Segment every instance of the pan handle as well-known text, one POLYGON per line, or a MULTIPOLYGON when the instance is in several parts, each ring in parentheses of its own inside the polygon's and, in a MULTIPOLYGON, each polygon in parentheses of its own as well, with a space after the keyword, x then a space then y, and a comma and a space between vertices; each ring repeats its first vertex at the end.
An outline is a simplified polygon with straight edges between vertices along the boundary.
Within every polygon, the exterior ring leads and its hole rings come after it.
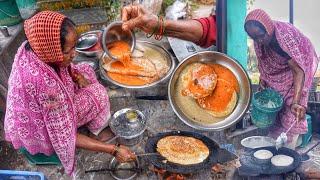
POLYGON ((305 152, 301 155, 303 155, 306 154, 320 144, 320 141, 317 142, 317 143, 310 148, 305 152))
POLYGON ((121 168, 117 169, 105 168, 101 168, 103 169, 98 169, 86 170, 85 173, 99 172, 110 171, 108 172, 121 171, 130 171, 137 172, 141 170, 138 168, 121 168))
POLYGON ((112 142, 118 138, 120 136, 118 135, 115 136, 109 140, 105 142, 108 144, 112 142))

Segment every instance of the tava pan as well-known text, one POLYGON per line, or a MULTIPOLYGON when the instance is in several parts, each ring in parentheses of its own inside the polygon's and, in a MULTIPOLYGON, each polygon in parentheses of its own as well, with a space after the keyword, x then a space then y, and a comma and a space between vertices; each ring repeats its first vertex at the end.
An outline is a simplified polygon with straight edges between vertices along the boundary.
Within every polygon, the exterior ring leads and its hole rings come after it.
POLYGON ((245 154, 240 157, 240 162, 242 166, 239 168, 240 174, 248 175, 252 174, 252 176, 257 175, 273 175, 287 173, 292 171, 296 169, 300 165, 301 161, 301 156, 295 151, 288 148, 283 147, 277 150, 275 146, 269 146, 271 147, 266 147, 258 148, 251 150, 245 154), (294 162, 289 166, 285 167, 279 167, 275 166, 270 163, 269 165, 260 165, 255 162, 253 153, 255 152, 262 149, 268 150, 272 152, 274 156, 277 155, 283 154, 291 157, 294 158, 294 162))
POLYGON ((171 131, 173 132, 160 133, 153 137, 149 138, 146 144, 145 148, 145 152, 148 153, 153 153, 157 152, 157 142, 161 139, 167 136, 186 136, 195 138, 202 141, 208 148, 209 150, 209 156, 202 162, 197 164, 189 165, 184 165, 173 163, 168 161, 164 162, 165 158, 161 156, 149 156, 147 157, 148 159, 155 167, 170 171, 171 172, 177 173, 188 174, 193 173, 197 171, 211 168, 218 160, 219 145, 215 142, 209 138, 201 134, 193 132, 181 131, 171 131))

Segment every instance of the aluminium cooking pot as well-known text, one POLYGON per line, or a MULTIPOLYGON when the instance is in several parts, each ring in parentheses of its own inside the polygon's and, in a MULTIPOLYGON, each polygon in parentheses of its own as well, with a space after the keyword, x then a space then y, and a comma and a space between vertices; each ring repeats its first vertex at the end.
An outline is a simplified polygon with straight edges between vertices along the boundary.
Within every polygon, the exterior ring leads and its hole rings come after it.
POLYGON ((146 127, 146 119, 144 115, 141 111, 130 108, 125 108, 116 112, 112 117, 109 123, 109 125, 112 131, 115 135, 116 136, 107 142, 108 143, 109 143, 117 139, 117 140, 120 144, 128 146, 132 146, 138 144, 141 140, 143 137, 143 132, 145 131, 146 127))

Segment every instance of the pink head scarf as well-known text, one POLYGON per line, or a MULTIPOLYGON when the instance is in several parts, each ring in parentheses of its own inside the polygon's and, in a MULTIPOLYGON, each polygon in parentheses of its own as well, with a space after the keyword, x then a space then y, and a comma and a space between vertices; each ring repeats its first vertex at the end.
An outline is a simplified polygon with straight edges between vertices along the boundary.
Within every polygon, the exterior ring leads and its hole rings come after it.
POLYGON ((273 34, 274 30, 275 29, 274 24, 272 20, 268 14, 264 11, 260 9, 255 9, 248 14, 246 18, 245 23, 249 21, 256 21, 262 24, 265 28, 268 34, 271 35, 273 34))
POLYGON ((30 44, 32 48, 35 53, 42 61, 47 62, 56 62, 63 61, 63 55, 60 38, 60 31, 63 20, 66 18, 65 16, 56 12, 48 11, 44 11, 38 13, 31 18, 25 21, 24 26, 25 33, 30 44))

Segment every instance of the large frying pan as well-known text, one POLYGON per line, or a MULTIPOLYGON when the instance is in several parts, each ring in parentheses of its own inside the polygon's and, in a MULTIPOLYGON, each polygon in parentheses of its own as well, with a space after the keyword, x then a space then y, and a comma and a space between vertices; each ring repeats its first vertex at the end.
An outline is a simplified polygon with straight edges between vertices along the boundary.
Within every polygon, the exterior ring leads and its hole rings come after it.
POLYGON ((295 151, 288 148, 283 147, 277 150, 275 147, 271 146, 270 147, 266 147, 258 148, 251 150, 245 154, 240 157, 240 162, 242 166, 239 169, 239 173, 243 175, 249 176, 268 175, 274 175, 286 173, 290 172, 296 169, 300 165, 301 161, 301 156, 295 151), (262 150, 260 149, 265 149, 271 151, 275 157, 275 155, 277 155, 281 154, 293 157, 294 158, 294 162, 289 166, 280 168, 273 165, 260 165, 255 162, 253 154, 258 150, 262 150))
MULTIPOLYGON (((197 164, 189 165, 183 165, 174 163, 167 161, 165 164, 165 158, 159 155, 160 156, 149 156, 147 157, 148 159, 155 167, 170 171, 170 172, 186 174, 193 173, 200 170, 207 169, 211 167, 216 163, 219 162, 218 153, 222 154, 218 144, 209 138, 201 134, 193 132, 181 131, 174 131, 170 132, 162 133, 156 135, 156 136, 149 138, 146 144, 145 148, 145 152, 148 153, 156 153, 157 143, 159 140, 167 136, 173 136, 171 135, 193 137, 200 140, 208 147, 209 151, 209 156, 202 162, 197 164)), ((226 155, 221 155, 224 156, 232 156, 232 154, 230 153, 226 155)))

